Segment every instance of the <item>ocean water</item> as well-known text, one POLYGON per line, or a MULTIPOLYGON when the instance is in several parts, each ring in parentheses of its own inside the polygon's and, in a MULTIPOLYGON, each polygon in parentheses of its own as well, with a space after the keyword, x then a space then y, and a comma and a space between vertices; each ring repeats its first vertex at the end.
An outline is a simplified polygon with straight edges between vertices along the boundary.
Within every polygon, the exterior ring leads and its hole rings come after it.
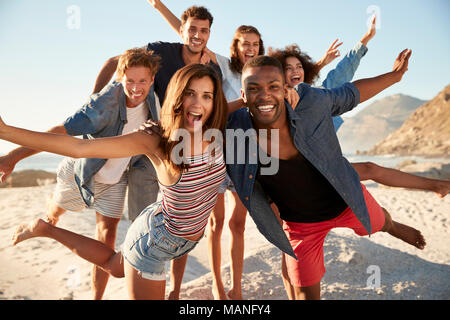
POLYGON ((48 153, 41 153, 43 154, 38 154, 22 160, 16 164, 14 171, 27 170, 31 169, 36 170, 43 170, 56 173, 59 164, 64 157, 59 155, 56 155, 48 153))
POLYGON ((354 155, 350 155, 346 154, 345 157, 351 162, 373 162, 381 166, 392 168, 395 168, 397 165, 406 160, 413 160, 419 163, 425 162, 429 162, 450 163, 450 157, 444 158, 428 158, 417 156, 406 156, 384 155, 376 156, 354 155))
MULTIPOLYGON (((427 158, 416 156, 396 156, 392 155, 380 156, 344 155, 351 162, 366 162, 370 161, 382 166, 394 168, 400 163, 405 160, 413 160, 417 162, 450 162, 450 158, 427 158)), ((64 157, 63 156, 55 155, 48 153, 43 153, 25 159, 19 162, 16 166, 15 171, 32 169, 37 170, 44 170, 50 172, 56 172, 58 165, 64 157)))

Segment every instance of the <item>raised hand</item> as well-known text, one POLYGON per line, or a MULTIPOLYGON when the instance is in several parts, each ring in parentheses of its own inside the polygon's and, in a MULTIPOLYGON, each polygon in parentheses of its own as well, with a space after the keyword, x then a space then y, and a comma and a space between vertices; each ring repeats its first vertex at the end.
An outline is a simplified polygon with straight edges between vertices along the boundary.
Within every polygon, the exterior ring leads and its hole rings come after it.
POLYGON ((337 43, 339 39, 336 39, 330 46, 327 50, 323 56, 316 64, 320 69, 321 69, 325 66, 330 63, 335 59, 340 56, 340 52, 337 48, 343 44, 343 42, 337 43))
POLYGON ((366 33, 362 38, 361 41, 366 47, 368 43, 375 35, 376 33, 376 15, 375 13, 372 17, 371 24, 369 27, 368 31, 366 33))
POLYGON ((161 1, 159 0, 148 0, 146 1, 156 9, 159 9, 157 8, 161 5, 161 1))
POLYGON ((408 69, 409 58, 411 57, 412 51, 411 49, 404 49, 398 56, 395 61, 393 67, 392 71, 398 76, 397 81, 401 81, 402 78, 404 74, 408 69))

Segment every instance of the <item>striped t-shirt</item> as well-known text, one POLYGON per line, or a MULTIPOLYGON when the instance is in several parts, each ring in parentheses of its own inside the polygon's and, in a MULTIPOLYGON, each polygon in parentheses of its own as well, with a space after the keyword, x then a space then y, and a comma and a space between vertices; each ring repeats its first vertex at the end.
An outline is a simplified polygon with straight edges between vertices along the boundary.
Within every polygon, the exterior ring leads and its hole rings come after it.
POLYGON ((180 178, 176 184, 169 186, 159 185, 162 196, 162 211, 165 219, 165 225, 168 231, 175 236, 186 237, 195 235, 203 232, 208 222, 209 215, 214 207, 216 202, 219 187, 225 178, 226 172, 226 168, 222 150, 216 151, 216 155, 211 155, 211 153, 205 153, 201 155, 187 157, 189 164, 189 168, 181 174, 180 178))

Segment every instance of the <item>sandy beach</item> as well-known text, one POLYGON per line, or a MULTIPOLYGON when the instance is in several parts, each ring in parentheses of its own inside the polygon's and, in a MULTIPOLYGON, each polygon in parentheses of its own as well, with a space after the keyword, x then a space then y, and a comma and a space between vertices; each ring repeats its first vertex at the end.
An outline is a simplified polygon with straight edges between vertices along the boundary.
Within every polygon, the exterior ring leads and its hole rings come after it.
MULTIPOLYGON (((325 242, 325 262, 327 271, 322 281, 322 299, 332 300, 347 299, 450 299, 450 195, 442 199, 433 193, 381 187, 368 183, 368 189, 381 205, 388 209, 395 220, 420 229, 427 242, 425 250, 421 251, 387 234, 378 233, 368 237, 358 237, 349 229, 336 229, 329 234, 325 242)), ((54 184, 36 187, 0 189, 0 299, 34 300, 47 299, 71 299, 78 300, 91 299, 90 285, 92 265, 86 262, 55 241, 42 238, 29 240, 13 247, 10 239, 19 224, 45 216, 45 199, 52 192, 54 184)), ((244 299, 281 300, 287 299, 280 275, 280 251, 264 240, 249 216, 245 232, 246 246, 243 278, 242 282, 244 299)), ((211 288, 211 277, 208 260, 206 238, 202 240, 190 255, 183 282, 181 299, 212 299, 211 288)), ((90 209, 79 213, 67 212, 57 225, 88 236, 94 237, 95 215, 90 209)), ((103 299, 113 300, 128 299, 124 280, 111 277, 103 299)), ((226 288, 230 287, 230 273, 228 253, 229 231, 225 226, 222 241, 223 277, 226 288)), ((121 245, 130 222, 123 218, 119 225, 117 248, 121 245)))

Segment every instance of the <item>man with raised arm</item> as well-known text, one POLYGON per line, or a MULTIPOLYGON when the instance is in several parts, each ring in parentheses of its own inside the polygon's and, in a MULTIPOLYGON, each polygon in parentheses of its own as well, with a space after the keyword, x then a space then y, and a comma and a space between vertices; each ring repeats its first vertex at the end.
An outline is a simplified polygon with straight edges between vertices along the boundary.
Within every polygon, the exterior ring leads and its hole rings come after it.
POLYGON ((349 227, 362 236, 382 230, 420 249, 424 248, 425 240, 418 230, 393 221, 389 213, 380 207, 361 183, 356 172, 342 154, 331 117, 348 111, 390 86, 400 81, 408 66, 411 50, 403 50, 397 58, 392 71, 377 77, 355 81, 331 90, 311 87, 306 84, 300 84, 297 90, 300 100, 294 110, 284 99, 286 85, 282 66, 276 59, 264 56, 254 58, 245 64, 242 75, 242 96, 248 108, 237 111, 229 116, 227 134, 227 170, 241 199, 261 232, 270 241, 286 252, 286 235, 297 259, 287 255, 288 273, 295 292, 295 299, 320 299, 320 282, 325 272, 323 257, 323 242, 328 232, 335 227, 349 227), (270 200, 278 206, 285 234, 270 207, 270 200), (236 143, 239 130, 248 133, 244 143, 236 143), (269 175, 265 170, 272 167, 275 162, 277 169, 269 175), (245 162, 238 160, 243 157, 245 162))

